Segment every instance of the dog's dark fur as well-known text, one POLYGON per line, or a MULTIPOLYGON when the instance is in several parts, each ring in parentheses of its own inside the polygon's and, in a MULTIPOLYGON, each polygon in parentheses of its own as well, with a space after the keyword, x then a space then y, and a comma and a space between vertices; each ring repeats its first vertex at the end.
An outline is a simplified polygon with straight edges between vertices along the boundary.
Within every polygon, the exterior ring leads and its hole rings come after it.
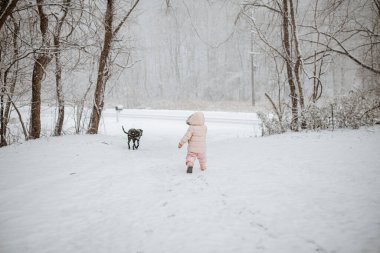
POLYGON ((133 143, 132 149, 133 147, 133 150, 138 149, 139 145, 140 139, 143 133, 143 130, 141 129, 136 129, 132 128, 127 131, 129 132, 126 132, 122 125, 122 129, 128 136, 128 149, 130 149, 130 143, 131 139, 133 143))

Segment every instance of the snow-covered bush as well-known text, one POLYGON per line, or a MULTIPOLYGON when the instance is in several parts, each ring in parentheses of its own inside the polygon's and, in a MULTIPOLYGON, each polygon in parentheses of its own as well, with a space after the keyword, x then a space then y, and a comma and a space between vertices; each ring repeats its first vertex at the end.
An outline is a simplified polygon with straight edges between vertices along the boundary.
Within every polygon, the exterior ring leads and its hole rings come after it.
POLYGON ((320 108, 318 107, 314 104, 311 104, 303 111, 302 116, 306 124, 306 129, 313 130, 325 129, 329 127, 329 125, 331 122, 331 113, 328 107, 324 107, 320 108))
POLYGON ((380 112, 380 99, 373 90, 371 91, 360 91, 350 92, 348 95, 337 98, 324 104, 323 106, 319 107, 314 104, 309 105, 304 111, 303 116, 307 124, 307 129, 317 130, 315 129, 340 128, 351 128, 356 129, 362 126, 374 125, 376 122, 376 118, 380 112))
MULTIPOLYGON (((306 122, 306 130, 315 130, 339 128, 350 128, 357 129, 362 126, 370 126, 376 124, 376 122, 380 117, 380 97, 377 95, 375 89, 370 91, 352 91, 347 95, 328 101, 319 106, 316 104, 312 103, 305 108, 299 120, 299 123, 306 122)), ((269 116, 259 111, 258 115, 262 122, 263 126, 263 136, 268 135, 282 133, 281 129, 281 125, 277 119, 269 116)), ((286 122, 290 122, 291 118, 291 114, 285 115, 283 121, 286 122)), ((290 124, 283 124, 284 129, 289 129, 290 124)))
POLYGON ((264 113, 260 112, 257 112, 258 116, 261 121, 262 125, 262 136, 269 135, 284 133, 285 131, 286 126, 284 126, 284 122, 281 124, 279 120, 272 115, 268 115, 264 113))
POLYGON ((375 119, 378 114, 379 116, 380 102, 380 98, 376 96, 375 92, 367 91, 366 92, 360 91, 355 92, 350 92, 350 94, 346 96, 339 98, 334 101, 334 120, 336 127, 341 128, 352 128, 356 129, 362 126, 375 124, 375 119))

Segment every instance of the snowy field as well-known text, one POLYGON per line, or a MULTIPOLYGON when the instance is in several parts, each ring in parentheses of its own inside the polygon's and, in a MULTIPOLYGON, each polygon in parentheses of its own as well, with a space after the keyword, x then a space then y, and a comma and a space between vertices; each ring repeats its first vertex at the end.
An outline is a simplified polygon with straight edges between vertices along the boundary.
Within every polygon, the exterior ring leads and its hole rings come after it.
POLYGON ((116 123, 114 111, 105 111, 99 135, 68 136, 44 138, 10 146, 0 149, 0 253, 21 252, 108 252, 124 253, 175 252, 240 252, 301 253, 314 252, 357 253, 361 252, 380 253, 380 127, 358 129, 286 134, 261 138, 255 115, 249 114, 205 112, 208 128, 208 170, 202 172, 197 165, 193 174, 186 174, 184 162, 186 148, 178 149, 176 144, 188 128, 184 122, 190 112, 171 111, 157 111, 153 118, 150 112, 124 110, 116 123), (138 151, 128 150, 125 134, 121 132, 121 124, 126 128, 141 128, 145 131, 138 151))

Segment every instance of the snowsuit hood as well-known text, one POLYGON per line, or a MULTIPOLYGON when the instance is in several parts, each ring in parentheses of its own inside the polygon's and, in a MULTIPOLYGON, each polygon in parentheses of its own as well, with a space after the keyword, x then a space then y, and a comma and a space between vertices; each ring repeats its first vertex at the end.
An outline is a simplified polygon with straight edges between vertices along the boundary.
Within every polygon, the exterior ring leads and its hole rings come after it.
POLYGON ((189 116, 186 122, 189 125, 197 126, 201 126, 204 125, 205 121, 204 114, 201 112, 196 112, 189 116))

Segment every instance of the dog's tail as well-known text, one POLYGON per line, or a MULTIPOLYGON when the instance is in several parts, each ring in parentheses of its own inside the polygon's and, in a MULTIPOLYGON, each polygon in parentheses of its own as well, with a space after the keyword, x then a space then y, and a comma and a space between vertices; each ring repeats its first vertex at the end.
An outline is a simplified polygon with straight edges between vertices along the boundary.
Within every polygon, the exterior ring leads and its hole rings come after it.
POLYGON ((127 132, 126 132, 124 128, 123 127, 122 125, 122 129, 126 135, 127 134, 129 133, 127 132))

